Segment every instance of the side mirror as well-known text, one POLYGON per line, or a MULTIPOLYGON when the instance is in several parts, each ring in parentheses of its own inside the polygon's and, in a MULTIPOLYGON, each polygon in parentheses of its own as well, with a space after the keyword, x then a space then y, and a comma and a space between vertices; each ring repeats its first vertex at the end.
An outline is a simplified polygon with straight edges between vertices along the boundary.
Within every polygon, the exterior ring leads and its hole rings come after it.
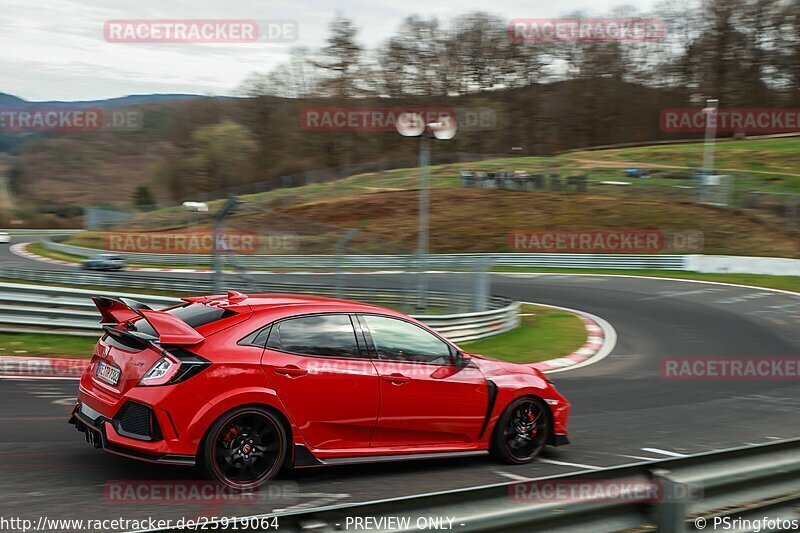
POLYGON ((453 355, 454 365, 458 368, 464 368, 468 366, 470 362, 469 358, 465 356, 462 352, 456 352, 454 356, 453 355))

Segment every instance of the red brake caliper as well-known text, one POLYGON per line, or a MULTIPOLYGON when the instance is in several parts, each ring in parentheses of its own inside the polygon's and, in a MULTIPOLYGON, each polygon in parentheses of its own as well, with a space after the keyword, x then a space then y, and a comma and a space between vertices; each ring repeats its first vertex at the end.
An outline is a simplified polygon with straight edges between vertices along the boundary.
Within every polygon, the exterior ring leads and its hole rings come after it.
POLYGON ((228 444, 228 445, 229 450, 231 446, 233 441, 236 437, 238 435, 238 431, 236 427, 231 427, 228 432, 224 435, 223 440, 224 442, 228 444))

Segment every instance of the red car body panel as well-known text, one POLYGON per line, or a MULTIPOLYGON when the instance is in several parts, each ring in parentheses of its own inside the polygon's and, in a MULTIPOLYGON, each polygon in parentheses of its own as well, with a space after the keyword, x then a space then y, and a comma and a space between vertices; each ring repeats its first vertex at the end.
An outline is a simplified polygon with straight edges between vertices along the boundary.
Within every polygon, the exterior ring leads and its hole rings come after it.
MULTIPOLYGON (((257 405, 271 407, 285 422, 291 450, 303 446, 319 463, 331 459, 488 450, 493 429, 506 406, 516 398, 529 395, 540 397, 549 406, 554 445, 566 442, 569 404, 537 369, 465 353, 466 366, 382 360, 374 357, 352 358, 297 355, 241 342, 249 335, 281 319, 312 314, 378 315, 394 317, 431 329, 395 311, 348 301, 289 295, 195 297, 186 301, 226 310, 222 318, 192 330, 173 316, 156 310, 141 312, 163 340, 138 351, 121 346, 106 334, 97 344, 90 365, 83 373, 72 421, 82 430, 100 430, 102 447, 109 451, 146 460, 193 464, 206 432, 219 417, 240 406, 257 405), (185 353, 198 355, 211 363, 187 380, 172 384, 145 386, 140 382, 151 367, 173 348, 166 345, 183 342, 185 353), (146 440, 119 430, 121 412, 131 403, 150 409, 153 438, 146 440), (114 387, 97 376, 100 362, 120 368, 119 383, 114 387)), ((290 454, 289 461, 296 466, 310 466, 290 454)), ((113 313, 130 321, 130 314, 117 308, 113 313)), ((126 324, 115 324, 115 328, 126 329, 126 324)), ((106 322, 111 313, 102 313, 106 322)))
POLYGON ((486 415, 488 397, 487 381, 477 367, 462 368, 415 363, 398 363, 387 361, 376 361, 375 365, 381 377, 380 386, 380 415, 373 438, 372 446, 385 446, 400 445, 404 446, 439 445, 476 442, 486 415))

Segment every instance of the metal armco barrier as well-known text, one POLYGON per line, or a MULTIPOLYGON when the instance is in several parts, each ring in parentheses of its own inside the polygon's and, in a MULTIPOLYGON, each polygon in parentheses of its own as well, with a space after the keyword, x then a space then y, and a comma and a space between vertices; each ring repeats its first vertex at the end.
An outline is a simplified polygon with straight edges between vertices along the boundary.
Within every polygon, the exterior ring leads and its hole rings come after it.
MULTIPOLYGON (((180 302, 178 298, 40 285, 0 283, 0 331, 13 332, 64 333, 97 337, 100 331, 99 316, 90 297, 94 295, 129 297, 159 309, 180 302)), ((425 323, 456 343, 479 339, 511 330, 519 325, 519 303, 493 296, 490 300, 493 309, 481 312, 414 317, 425 323)), ((80 272, 24 271, 0 268, 0 277, 49 282, 93 285, 110 287, 123 285, 118 274, 112 275, 80 272)), ((402 293, 383 289, 346 289, 343 295, 347 298, 391 305, 397 302, 402 293)), ((264 284, 266 290, 257 292, 297 292, 332 295, 335 288, 295 284, 264 284)), ((189 292, 209 292, 211 280, 191 280, 189 288, 181 287, 189 292)), ((175 281, 157 277, 153 280, 162 289, 175 290, 175 281)), ((451 295, 431 293, 429 299, 455 297, 451 295)), ((138 275, 130 277, 142 281, 138 275)))
MULTIPOLYGON (((432 254, 426 257, 425 263, 429 268, 446 267, 461 263, 483 262, 497 266, 557 268, 659 269, 685 270, 685 255, 629 254, 566 254, 544 253, 465 253, 461 254, 432 254)), ((417 256, 407 255, 240 255, 235 256, 237 263, 245 268, 297 268, 320 269, 350 268, 407 269, 415 267, 419 260, 417 256)), ((117 253, 130 264, 185 266, 211 266, 214 258, 210 255, 117 253)), ((102 250, 74 246, 45 240, 45 246, 52 250, 80 257, 89 257, 104 251, 102 250)))
POLYGON ((118 296, 132 298, 157 309, 179 303, 180 299, 112 291, 93 291, 81 289, 41 285, 31 285, 12 283, 0 283, 0 331, 9 332, 64 333, 75 335, 99 337, 101 331, 98 312, 90 296, 118 296))
MULTIPOLYGON (((726 528, 738 531, 782 531, 789 520, 800 520, 800 438, 775 443, 704 453, 682 458, 661 460, 576 474, 538 479, 532 482, 519 482, 355 504, 260 516, 276 516, 281 531, 311 531, 323 533, 356 529, 354 520, 369 518, 370 531, 410 532, 425 529, 419 526, 437 520, 453 526, 448 530, 468 532, 571 532, 654 531, 673 533, 722 530, 721 521, 739 518, 756 521, 765 517, 783 520, 784 527, 726 528), (647 487, 645 494, 630 492, 614 497, 614 487, 647 487), (571 489, 590 489, 576 498, 571 489), (557 492, 562 487, 567 496, 557 492)), ((235 525, 244 531, 261 532, 254 517, 241 518, 235 525)), ((179 531, 174 528, 156 531, 179 531)))
POLYGON ((81 229, 26 229, 4 228, 0 228, 0 232, 5 232, 14 235, 57 235, 76 234, 85 230, 81 229))

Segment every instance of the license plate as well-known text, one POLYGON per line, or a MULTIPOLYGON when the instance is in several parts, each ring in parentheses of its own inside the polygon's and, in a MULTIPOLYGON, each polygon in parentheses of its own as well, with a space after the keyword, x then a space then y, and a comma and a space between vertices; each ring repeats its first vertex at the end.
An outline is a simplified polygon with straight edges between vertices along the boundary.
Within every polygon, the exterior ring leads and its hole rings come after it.
POLYGON ((115 386, 118 384, 120 375, 120 369, 116 367, 105 362, 101 361, 98 365, 96 372, 96 376, 101 380, 105 382, 115 386))

